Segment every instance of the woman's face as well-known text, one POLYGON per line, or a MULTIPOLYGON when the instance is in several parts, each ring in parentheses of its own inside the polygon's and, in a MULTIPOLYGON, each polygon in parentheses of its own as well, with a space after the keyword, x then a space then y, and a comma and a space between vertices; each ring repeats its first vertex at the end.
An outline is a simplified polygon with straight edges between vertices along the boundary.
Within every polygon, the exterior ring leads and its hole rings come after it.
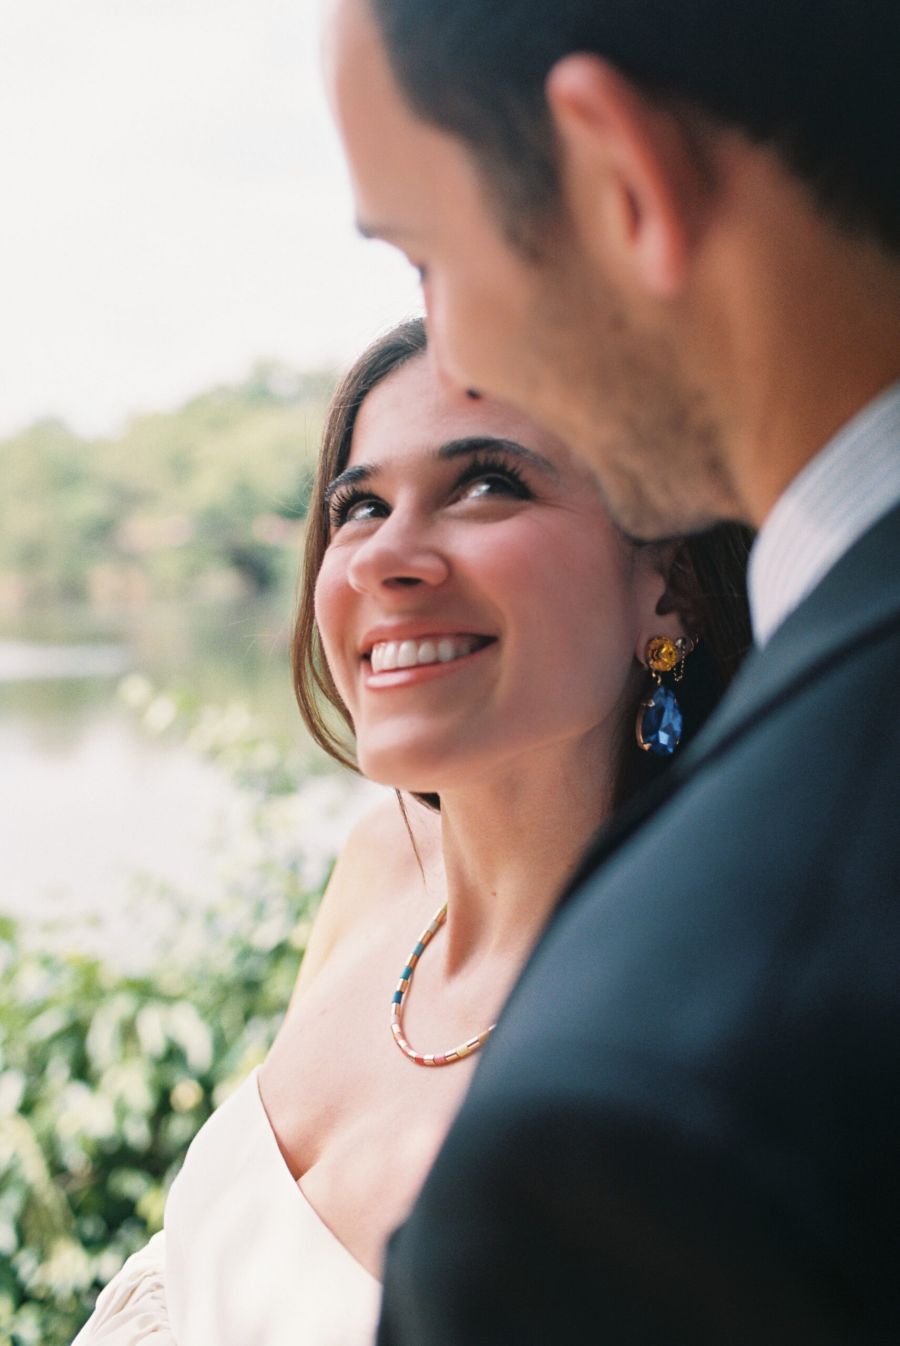
POLYGON ((557 441, 508 409, 449 390, 439 382, 427 353, 400 367, 368 395, 358 416, 347 467, 329 487, 330 540, 316 584, 316 616, 330 670, 354 724, 360 769, 369 777, 397 787, 426 793, 484 780, 493 771, 527 763, 535 753, 567 751, 583 756, 590 770, 609 769, 624 717, 631 712, 634 661, 650 636, 673 622, 653 615, 664 585, 648 554, 626 544, 610 523, 592 477, 557 441))

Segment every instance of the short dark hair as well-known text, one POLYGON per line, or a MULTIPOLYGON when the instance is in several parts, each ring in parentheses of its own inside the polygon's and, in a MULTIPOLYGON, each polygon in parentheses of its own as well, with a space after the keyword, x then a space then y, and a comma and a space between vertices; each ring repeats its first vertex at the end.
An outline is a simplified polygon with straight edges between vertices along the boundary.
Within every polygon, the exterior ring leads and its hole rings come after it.
MULTIPOLYGON (((303 720, 314 741, 339 762, 357 771, 353 747, 353 721, 338 692, 325 659, 315 615, 315 586, 329 541, 329 524, 326 502, 326 488, 347 466, 358 416, 366 397, 394 372, 425 352, 428 340, 423 319, 406 320, 380 337, 362 353, 339 385, 329 406, 308 514, 292 655, 295 693, 303 720)), ((689 657, 687 674, 677 693, 684 716, 684 739, 693 737, 717 705, 751 643, 746 574, 751 534, 741 525, 725 523, 704 534, 682 538, 667 544, 638 544, 660 548, 661 568, 667 571, 669 595, 687 630, 701 639, 697 649, 689 657)), ((615 773, 615 803, 625 799, 665 766, 663 759, 636 750, 631 723, 623 723, 623 737, 615 773)), ((636 669, 633 710, 650 685, 649 676, 636 669)), ((437 803, 437 796, 423 795, 425 802, 437 803)))
POLYGON ((558 201, 559 184, 554 131, 545 95, 546 77, 564 55, 582 51, 602 56, 651 95, 680 102, 777 150, 786 166, 807 184, 820 207, 842 226, 872 236, 891 251, 900 251, 900 5, 894 0, 639 0, 371 0, 394 73, 414 113, 464 140, 472 150, 513 237, 522 236, 521 221, 534 232, 558 201))

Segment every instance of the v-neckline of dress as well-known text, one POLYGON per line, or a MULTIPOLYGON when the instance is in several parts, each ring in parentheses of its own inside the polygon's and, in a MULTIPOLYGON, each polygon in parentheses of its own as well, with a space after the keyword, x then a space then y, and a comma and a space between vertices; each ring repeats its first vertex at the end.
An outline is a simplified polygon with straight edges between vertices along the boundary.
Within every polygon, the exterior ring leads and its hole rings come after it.
POLYGON ((380 1287, 381 1283, 347 1247, 314 1207, 289 1169, 266 1109, 259 1087, 259 1077, 260 1067, 255 1067, 245 1082, 244 1087, 252 1088, 255 1099, 255 1109, 273 1159, 284 1178, 291 1186, 299 1202, 310 1218, 328 1237, 349 1262, 371 1283, 380 1287))

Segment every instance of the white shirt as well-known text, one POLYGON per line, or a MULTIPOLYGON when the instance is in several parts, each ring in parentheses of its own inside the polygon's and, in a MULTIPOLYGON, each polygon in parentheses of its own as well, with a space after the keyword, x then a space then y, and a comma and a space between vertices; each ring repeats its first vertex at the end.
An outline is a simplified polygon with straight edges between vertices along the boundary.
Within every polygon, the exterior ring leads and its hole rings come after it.
POLYGON ((751 617, 756 644, 761 647, 854 543, 900 501, 900 380, 888 388, 847 423, 793 480, 766 518, 751 552, 748 580, 751 617))

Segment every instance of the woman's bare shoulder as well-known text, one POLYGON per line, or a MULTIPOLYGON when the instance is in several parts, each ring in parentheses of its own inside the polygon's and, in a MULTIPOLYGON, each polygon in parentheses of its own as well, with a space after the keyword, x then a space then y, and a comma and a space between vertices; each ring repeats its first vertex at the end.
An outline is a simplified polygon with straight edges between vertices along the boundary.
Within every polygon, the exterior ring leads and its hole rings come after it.
POLYGON ((327 961, 346 932, 359 927, 372 911, 382 909, 384 897, 418 883, 420 861, 427 871, 440 859, 440 816, 414 799, 404 797, 405 819, 398 798, 391 796, 376 803, 355 823, 337 859, 314 922, 292 1000, 304 989, 327 961))

